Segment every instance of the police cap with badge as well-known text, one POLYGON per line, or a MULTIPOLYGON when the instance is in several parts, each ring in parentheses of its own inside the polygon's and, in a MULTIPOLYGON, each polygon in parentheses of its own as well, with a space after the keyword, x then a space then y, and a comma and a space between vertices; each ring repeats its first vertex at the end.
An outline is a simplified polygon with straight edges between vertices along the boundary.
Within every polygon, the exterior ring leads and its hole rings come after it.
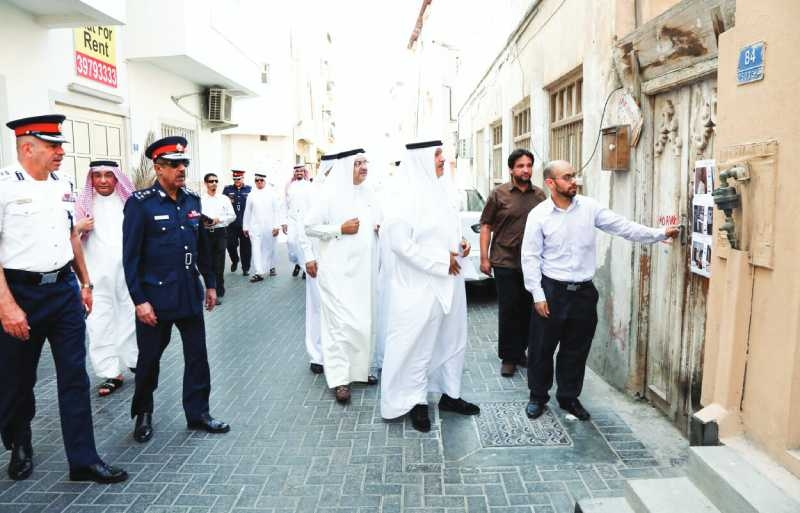
POLYGON ((149 145, 145 151, 145 156, 154 161, 158 159, 166 160, 170 163, 182 163, 188 167, 190 160, 185 151, 188 144, 187 139, 181 136, 170 136, 158 140, 149 145))
POLYGON ((66 143, 70 142, 62 135, 60 124, 65 120, 65 115, 54 114, 30 117, 14 120, 7 123, 6 126, 15 132, 16 137, 28 136, 32 136, 46 142, 61 143, 66 143))

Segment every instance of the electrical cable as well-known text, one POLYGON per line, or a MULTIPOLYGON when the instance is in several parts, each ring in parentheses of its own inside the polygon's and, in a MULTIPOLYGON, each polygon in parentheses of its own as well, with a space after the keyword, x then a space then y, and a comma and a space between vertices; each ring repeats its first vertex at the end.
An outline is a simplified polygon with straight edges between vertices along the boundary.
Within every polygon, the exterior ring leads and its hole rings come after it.
POLYGON ((610 92, 606 99, 601 115, 598 132, 595 144, 592 152, 589 157, 577 172, 577 174, 580 174, 582 170, 586 168, 593 158, 596 152, 600 139, 602 132, 602 126, 605 115, 606 109, 609 102, 614 93, 624 88, 620 86, 610 92))

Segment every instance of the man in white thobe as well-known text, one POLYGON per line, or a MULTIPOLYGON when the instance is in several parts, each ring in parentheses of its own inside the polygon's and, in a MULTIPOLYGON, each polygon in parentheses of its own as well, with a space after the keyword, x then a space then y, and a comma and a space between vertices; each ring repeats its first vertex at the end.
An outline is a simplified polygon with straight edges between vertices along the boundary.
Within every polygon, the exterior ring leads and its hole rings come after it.
POLYGON ((384 227, 393 255, 393 273, 390 283, 388 305, 389 310, 381 393, 381 414, 386 420, 409 414, 414 428, 425 433, 431 429, 427 401, 428 393, 440 393, 439 409, 467 415, 479 414, 480 408, 461 399, 461 382, 467 338, 466 298, 463 278, 460 274, 460 258, 469 255, 469 245, 462 239, 457 211, 454 205, 454 193, 444 174, 444 160, 440 140, 408 145, 400 180, 405 186, 399 186, 395 201, 387 206, 384 227))
POLYGON ((334 389, 336 400, 341 403, 349 402, 351 395, 351 382, 377 383, 377 378, 369 375, 374 336, 375 278, 377 263, 377 230, 380 223, 380 213, 369 184, 365 183, 368 171, 363 149, 340 153, 335 168, 322 187, 321 192, 305 221, 306 235, 320 239, 319 253, 316 261, 308 263, 307 271, 311 277, 317 276, 320 291, 321 333, 325 376, 329 387, 334 389))
POLYGON ((265 174, 255 173, 255 181, 256 189, 249 195, 243 219, 243 232, 250 239, 252 247, 252 262, 254 274, 249 281, 254 283, 264 280, 264 275, 268 273, 273 266, 273 251, 280 228, 280 203, 277 197, 270 187, 267 187, 265 174))
POLYGON ((76 202, 76 228, 81 235, 86 261, 94 280, 94 306, 92 314, 86 318, 86 326, 90 359, 95 372, 103 381, 98 388, 98 395, 103 396, 111 394, 123 385, 123 372, 125 368, 135 369, 138 353, 135 331, 135 310, 126 285, 122 263, 122 228, 124 204, 135 188, 115 161, 92 161, 90 165, 84 188, 76 202))
POLYGON ((316 277, 316 256, 319 252, 319 239, 307 236, 305 232, 304 220, 310 209, 311 202, 321 194, 322 185, 332 169, 339 154, 332 154, 321 157, 319 172, 314 182, 309 181, 308 208, 301 215, 297 234, 301 260, 304 264, 304 276, 311 271, 306 281, 305 343, 310 362, 309 367, 311 372, 315 374, 322 374, 324 370, 323 357, 321 341, 320 300, 319 288, 316 277))
POLYGON ((292 179, 286 187, 286 204, 288 221, 287 226, 287 249, 290 262, 295 265, 291 276, 296 277, 302 271, 302 279, 306 279, 306 272, 301 266, 304 262, 300 240, 304 230, 303 217, 310 207, 312 183, 308 180, 308 173, 305 165, 298 165, 294 167, 292 179))

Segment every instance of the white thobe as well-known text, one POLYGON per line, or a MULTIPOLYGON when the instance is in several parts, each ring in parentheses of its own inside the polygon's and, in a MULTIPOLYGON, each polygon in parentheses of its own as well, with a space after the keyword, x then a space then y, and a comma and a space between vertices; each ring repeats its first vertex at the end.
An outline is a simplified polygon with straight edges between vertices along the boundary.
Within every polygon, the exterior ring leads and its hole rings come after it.
POLYGON ((93 203, 94 229, 89 232, 84 244, 85 259, 94 285, 92 313, 87 317, 86 324, 90 359, 96 375, 102 378, 114 378, 121 374, 124 368, 136 368, 138 351, 135 329, 135 309, 129 294, 122 265, 122 241, 123 203, 117 193, 106 197, 95 193, 93 203))
POLYGON ((441 223, 450 223, 453 235, 450 248, 430 245, 424 234, 415 234, 409 223, 401 222, 385 227, 392 256, 392 271, 388 289, 386 324, 385 351, 381 381, 381 414, 383 418, 392 419, 405 414, 417 404, 427 404, 427 393, 446 394, 453 398, 459 398, 467 339, 467 310, 464 277, 449 275, 450 251, 459 252, 460 231, 455 210, 449 213, 452 219, 442 219, 441 223))
POLYGON ((319 287, 320 305, 321 344, 327 385, 331 388, 356 382, 366 382, 368 377, 374 337, 373 310, 375 303, 373 295, 377 260, 377 239, 374 228, 380 221, 371 191, 366 185, 355 189, 353 211, 360 222, 359 232, 352 235, 342 235, 340 221, 329 219, 328 214, 331 199, 327 192, 322 193, 304 221, 306 235, 320 239, 317 260, 317 282, 319 287))
POLYGON ((312 183, 306 180, 299 180, 291 182, 286 193, 286 203, 288 222, 287 245, 288 255, 290 260, 293 264, 300 265, 304 264, 301 245, 301 235, 304 229, 303 222, 303 218, 305 214, 309 209, 311 198, 311 193, 313 188, 312 183))
MULTIPOLYGON (((310 363, 323 365, 324 361, 322 351, 321 340, 320 295, 317 278, 307 275, 305 286, 306 290, 305 337, 305 344, 310 363)), ((311 208, 305 210, 301 217, 297 234, 300 251, 300 265, 316 261, 319 253, 319 239, 315 237, 309 237, 305 232, 305 219, 311 208)), ((310 183, 308 198, 319 198, 321 184, 315 183, 310 183)))
POLYGON ((243 220, 243 229, 248 232, 252 248, 252 265, 254 274, 265 276, 274 265, 273 256, 276 240, 272 230, 280 228, 280 203, 273 191, 265 187, 264 189, 254 189, 248 197, 243 220))

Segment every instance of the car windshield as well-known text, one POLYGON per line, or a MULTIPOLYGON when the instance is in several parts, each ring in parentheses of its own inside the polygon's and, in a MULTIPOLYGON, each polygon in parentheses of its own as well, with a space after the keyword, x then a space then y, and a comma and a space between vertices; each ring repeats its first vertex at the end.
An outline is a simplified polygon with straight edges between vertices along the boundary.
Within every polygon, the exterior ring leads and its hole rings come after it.
POLYGON ((461 190, 460 210, 466 212, 480 212, 483 210, 485 202, 483 198, 477 190, 473 189, 461 190))

